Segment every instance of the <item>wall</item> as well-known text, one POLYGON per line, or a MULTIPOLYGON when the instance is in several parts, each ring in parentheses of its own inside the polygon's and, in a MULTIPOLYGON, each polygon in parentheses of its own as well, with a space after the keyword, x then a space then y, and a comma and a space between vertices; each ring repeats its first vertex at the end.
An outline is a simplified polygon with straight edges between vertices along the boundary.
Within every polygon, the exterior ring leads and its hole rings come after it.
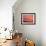
POLYGON ((12 29, 12 8, 13 4, 17 1, 15 0, 0 0, 0 27, 6 27, 10 29, 12 29))
POLYGON ((23 0, 23 1, 22 0, 18 0, 18 2, 15 3, 15 5, 13 7, 14 20, 15 22, 14 23, 15 24, 15 30, 18 30, 18 32, 22 32, 23 33, 23 36, 25 38, 31 39, 34 40, 36 44, 36 46, 41 46, 41 1, 40 0, 23 0), (21 13, 36 13, 36 25, 23 25, 21 24, 21 13), (21 1, 21 2, 20 1, 21 1), (19 3, 18 3, 19 2, 19 3))
POLYGON ((42 0, 41 3, 41 41, 42 39, 41 43, 42 41, 42 46, 46 46, 46 0, 42 0))

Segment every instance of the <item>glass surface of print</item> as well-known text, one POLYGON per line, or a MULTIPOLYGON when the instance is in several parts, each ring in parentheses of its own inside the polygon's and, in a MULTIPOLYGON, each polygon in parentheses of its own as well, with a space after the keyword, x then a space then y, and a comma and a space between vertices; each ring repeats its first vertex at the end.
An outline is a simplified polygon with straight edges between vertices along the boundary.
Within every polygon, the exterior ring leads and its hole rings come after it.
POLYGON ((33 25, 36 24, 36 14, 34 13, 21 13, 21 24, 29 25, 33 25))

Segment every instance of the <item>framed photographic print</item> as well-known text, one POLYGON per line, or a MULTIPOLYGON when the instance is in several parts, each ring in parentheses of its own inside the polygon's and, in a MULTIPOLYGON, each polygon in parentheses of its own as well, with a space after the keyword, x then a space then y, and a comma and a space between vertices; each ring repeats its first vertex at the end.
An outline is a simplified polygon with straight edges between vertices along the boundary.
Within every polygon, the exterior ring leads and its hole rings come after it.
POLYGON ((26 25, 32 25, 36 24, 36 13, 21 13, 21 24, 26 25))

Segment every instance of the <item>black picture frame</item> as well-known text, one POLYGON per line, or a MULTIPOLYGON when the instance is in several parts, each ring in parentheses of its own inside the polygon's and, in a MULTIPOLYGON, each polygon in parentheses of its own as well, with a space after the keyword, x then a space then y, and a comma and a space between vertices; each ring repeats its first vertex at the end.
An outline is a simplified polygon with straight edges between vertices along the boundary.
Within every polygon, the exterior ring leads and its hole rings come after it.
POLYGON ((21 13, 21 24, 24 25, 35 25, 36 23, 36 13, 21 13))

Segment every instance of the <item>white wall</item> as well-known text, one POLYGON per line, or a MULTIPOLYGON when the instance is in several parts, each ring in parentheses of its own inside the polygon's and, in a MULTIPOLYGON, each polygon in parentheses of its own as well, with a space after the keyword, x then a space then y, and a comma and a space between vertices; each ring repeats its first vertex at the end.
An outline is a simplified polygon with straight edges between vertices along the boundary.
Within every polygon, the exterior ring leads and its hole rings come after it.
POLYGON ((0 27, 6 27, 10 29, 12 29, 12 8, 13 4, 17 1, 15 0, 0 0, 0 27))
POLYGON ((41 34, 42 46, 46 46, 46 0, 42 0, 41 5, 41 34))
MULTIPOLYGON (((37 46, 41 46, 41 1, 39 0, 23 0, 21 3, 15 3, 14 7, 13 5, 13 10, 15 22, 14 21, 15 25, 15 30, 19 30, 18 31, 23 33, 25 38, 28 37, 26 38, 31 39, 35 41, 36 45, 37 46), (21 13, 36 13, 36 25, 22 25, 21 22, 21 13)), ((18 0, 18 2, 22 1, 20 0, 18 0)))

